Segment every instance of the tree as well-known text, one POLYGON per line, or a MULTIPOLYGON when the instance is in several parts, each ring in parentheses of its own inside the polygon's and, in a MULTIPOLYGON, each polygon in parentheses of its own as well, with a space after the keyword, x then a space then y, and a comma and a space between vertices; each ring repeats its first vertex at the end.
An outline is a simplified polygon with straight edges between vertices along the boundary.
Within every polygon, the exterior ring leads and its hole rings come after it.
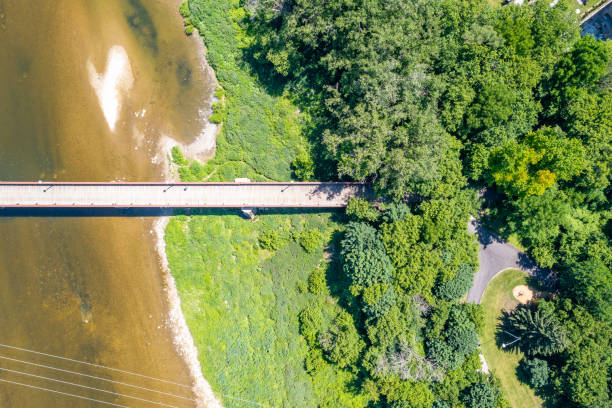
POLYGON ((473 283, 473 279, 474 271, 472 266, 467 264, 461 264, 457 270, 455 277, 447 281, 442 283, 436 287, 436 293, 438 297, 450 301, 459 299, 464 296, 471 287, 473 283))
POLYGON ((510 141, 503 147, 494 150, 490 157, 489 166, 491 173, 492 181, 506 193, 518 197, 528 197, 532 195, 541 195, 558 180, 566 181, 579 174, 585 166, 585 152, 580 140, 566 138, 562 130, 545 127, 535 132, 531 132, 525 136, 521 142, 515 141, 510 141))
POLYGON ((557 87, 587 87, 593 85, 605 72, 610 54, 607 45, 603 42, 597 40, 591 35, 586 35, 575 43, 573 49, 560 59, 554 72, 553 80, 557 87))
POLYGON ((391 279, 392 265, 374 228, 366 224, 352 222, 347 225, 344 238, 341 243, 341 255, 343 263, 343 269, 345 273, 351 280, 353 285, 365 287, 371 286, 377 283, 389 283, 391 279))
POLYGON ((363 341, 360 337, 355 327, 352 316, 345 311, 341 311, 336 317, 332 326, 327 332, 319 335, 319 343, 330 361, 337 364, 341 368, 354 365, 365 345, 363 341))
POLYGON ((434 360, 438 364, 445 369, 452 370, 460 366, 464 360, 464 355, 458 352, 449 344, 444 340, 438 339, 434 339, 427 342, 427 353, 428 357, 434 360))
POLYGON ((360 221, 369 222, 375 222, 379 218, 380 214, 376 208, 367 200, 357 197, 353 197, 349 199, 346 209, 346 214, 350 217, 360 221))
POLYGON ((533 11, 526 7, 509 7, 503 9, 496 25, 496 28, 501 34, 505 40, 505 44, 511 48, 514 54, 521 56, 527 56, 531 54, 535 45, 533 37, 532 28, 534 21, 533 11))
POLYGON ((375 285, 368 287, 363 290, 362 298, 364 305, 363 309, 367 316, 377 318, 386 314, 395 303, 395 292, 392 285, 386 284, 375 284, 375 285))
POLYGON ((399 389, 394 396, 396 398, 391 402, 390 407, 395 408, 430 408, 434 400, 434 396, 427 383, 421 382, 411 382, 405 381, 400 384, 399 389))
POLYGON ((490 408, 495 406, 495 390, 487 383, 476 383, 470 387, 464 395, 463 400, 468 408, 490 408))
POLYGON ((572 353, 560 372, 560 383, 562 391, 568 400, 580 407, 608 407, 610 400, 608 385, 609 380, 608 373, 612 365, 609 350, 609 344, 602 346, 595 343, 586 344, 572 353))
POLYGON ((548 364, 545 360, 543 360, 536 358, 531 359, 523 358, 519 363, 519 368, 522 372, 527 381, 532 387, 537 389, 542 387, 548 384, 549 376, 550 374, 548 364))
POLYGON ((518 343, 522 351, 529 355, 540 354, 546 356, 558 353, 564 350, 568 343, 567 335, 551 311, 538 309, 534 310, 528 307, 518 306, 512 313, 508 314, 503 326, 506 330, 519 338, 518 343))
POLYGON ((448 331, 447 336, 449 345, 458 353, 463 355, 471 353, 478 347, 479 343, 475 328, 472 323, 471 325, 466 325, 451 327, 448 331))
POLYGON ((389 223, 397 222, 402 220, 411 214, 410 207, 403 203, 392 203, 385 206, 382 218, 384 222, 389 223))
POLYGON ((471 106, 466 117, 466 125, 473 130, 478 130, 495 126, 502 122, 508 120, 513 111, 513 105, 516 99, 512 91, 504 84, 491 79, 478 93, 474 102, 471 106))
POLYGON ((590 35, 586 35, 575 43, 572 50, 568 52, 560 58, 555 67, 550 83, 549 96, 546 102, 548 106, 548 114, 554 116, 559 110, 563 115, 563 110, 578 92, 582 88, 592 88, 606 70, 610 56, 610 51, 606 43, 595 39, 590 35))
POLYGON ((311 155, 306 151, 302 149, 296 156, 292 163, 292 168, 296 176, 299 180, 306 181, 312 180, 314 177, 314 171, 315 167, 311 155))
POLYGON ((608 321, 612 318, 612 272, 601 260, 594 258, 590 258, 577 264, 571 269, 565 272, 561 276, 561 283, 569 296, 573 298, 578 302, 582 304, 595 316, 608 321))

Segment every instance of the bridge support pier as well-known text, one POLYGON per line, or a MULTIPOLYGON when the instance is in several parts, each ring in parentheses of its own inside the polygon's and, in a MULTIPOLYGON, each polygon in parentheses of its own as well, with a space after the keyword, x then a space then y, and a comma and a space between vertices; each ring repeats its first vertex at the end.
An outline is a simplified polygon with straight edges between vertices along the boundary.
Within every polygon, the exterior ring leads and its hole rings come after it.
POLYGON ((255 218, 255 214, 256 210, 255 208, 241 208, 240 210, 242 215, 246 218, 251 219, 251 220, 255 218))

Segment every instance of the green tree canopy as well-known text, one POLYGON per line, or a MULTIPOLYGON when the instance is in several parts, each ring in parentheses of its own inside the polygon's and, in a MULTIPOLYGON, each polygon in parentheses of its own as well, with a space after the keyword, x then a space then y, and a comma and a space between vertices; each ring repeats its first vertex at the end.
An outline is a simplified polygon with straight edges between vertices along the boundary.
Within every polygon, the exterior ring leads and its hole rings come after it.
POLYGON ((568 339, 565 331, 550 310, 534 309, 522 306, 517 308, 507 316, 507 321, 503 326, 507 331, 521 339, 518 342, 522 351, 529 355, 534 355, 538 354, 548 356, 563 351, 568 344, 568 339))

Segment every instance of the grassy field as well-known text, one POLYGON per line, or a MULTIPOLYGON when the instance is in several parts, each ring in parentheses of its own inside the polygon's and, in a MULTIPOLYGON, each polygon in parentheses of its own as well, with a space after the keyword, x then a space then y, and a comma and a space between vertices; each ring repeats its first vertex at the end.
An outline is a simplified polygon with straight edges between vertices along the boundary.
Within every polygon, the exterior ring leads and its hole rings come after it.
POLYGON ((504 351, 497 346, 495 334, 497 330, 498 319, 501 314, 502 310, 511 310, 519 304, 511 293, 514 286, 527 284, 527 276, 523 271, 511 269, 501 273, 489 283, 484 293, 481 303, 485 312, 485 324, 481 341, 482 352, 490 369, 492 369, 500 380, 501 386, 513 408, 528 408, 541 407, 543 402, 540 398, 535 395, 532 389, 518 380, 516 373, 519 361, 522 357, 521 352, 509 351, 504 351))
MULTIPOLYGON (((328 240, 336 226, 330 213, 304 215, 288 214, 259 215, 256 222, 246 221, 231 211, 223 213, 205 211, 202 215, 173 217, 166 230, 167 253, 171 269, 176 281, 186 319, 199 351, 199 357, 205 378, 211 383, 216 393, 233 396, 276 407, 316 406, 311 381, 302 366, 308 348, 299 333, 297 315, 309 299, 304 289, 308 275, 323 261, 323 243, 328 240), (290 236, 315 227, 327 237, 315 251, 308 253, 290 236), (257 236, 267 231, 278 231, 283 238, 279 249, 273 252, 259 248, 257 236)), ((224 407, 242 407, 244 403, 224 398, 224 407)))

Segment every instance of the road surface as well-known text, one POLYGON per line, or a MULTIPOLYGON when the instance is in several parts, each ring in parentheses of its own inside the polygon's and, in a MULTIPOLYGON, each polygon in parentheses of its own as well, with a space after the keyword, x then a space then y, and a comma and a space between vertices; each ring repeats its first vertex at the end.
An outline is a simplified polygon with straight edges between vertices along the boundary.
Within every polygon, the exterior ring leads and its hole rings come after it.
POLYGON ((484 229, 478 220, 471 218, 468 228, 469 233, 478 234, 480 268, 474 276, 474 283, 467 295, 467 302, 480 303, 483 294, 489 281, 500 272, 509 268, 513 268, 521 270, 531 276, 535 276, 545 281, 551 280, 551 274, 547 270, 540 268, 523 252, 484 229))

